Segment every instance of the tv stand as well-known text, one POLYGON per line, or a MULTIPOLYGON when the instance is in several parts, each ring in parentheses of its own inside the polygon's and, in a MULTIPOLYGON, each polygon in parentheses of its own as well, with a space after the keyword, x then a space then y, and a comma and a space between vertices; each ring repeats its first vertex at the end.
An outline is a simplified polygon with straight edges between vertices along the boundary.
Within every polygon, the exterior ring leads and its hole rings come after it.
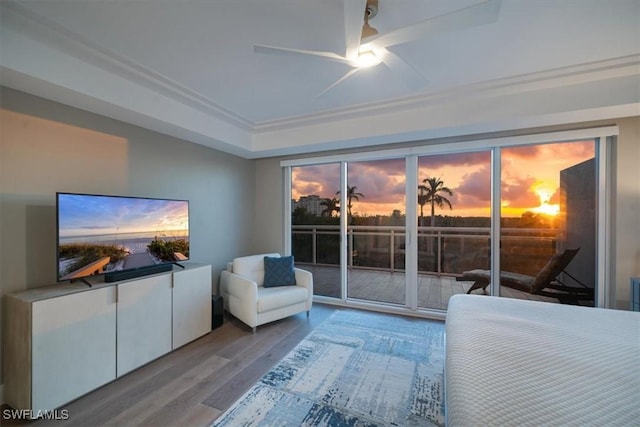
POLYGON ((187 268, 185 266, 185 265, 182 264, 178 262, 174 262, 173 264, 183 269, 187 268))
POLYGON ((183 269, 125 281, 109 283, 92 280, 92 287, 68 282, 6 295, 5 300, 6 317, 3 346, 5 367, 4 388, 5 403, 17 410, 46 411, 55 409, 136 369, 210 332, 212 315, 211 292, 212 274, 210 265, 187 263, 183 269))
POLYGON ((85 284, 90 288, 94 287, 93 286, 86 278, 80 278, 76 279, 72 279, 71 278, 70 283, 73 283, 77 281, 83 282, 85 284))

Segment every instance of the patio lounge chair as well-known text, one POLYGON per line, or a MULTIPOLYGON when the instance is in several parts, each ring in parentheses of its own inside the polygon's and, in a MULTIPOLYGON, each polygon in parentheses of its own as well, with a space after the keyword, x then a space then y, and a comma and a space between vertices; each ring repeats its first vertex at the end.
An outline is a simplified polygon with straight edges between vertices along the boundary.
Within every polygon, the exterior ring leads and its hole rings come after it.
MULTIPOLYGON (((556 298, 562 303, 576 304, 580 301, 594 301, 594 290, 585 285, 564 270, 573 259, 579 250, 579 249, 568 249, 552 256, 546 265, 540 270, 536 276, 532 276, 506 271, 500 271, 500 277, 501 285, 532 294, 556 298), (562 271, 581 286, 568 286, 561 282, 557 277, 562 271)), ((473 290, 482 288, 485 293, 491 279, 491 270, 481 270, 477 269, 463 272, 461 276, 457 277, 457 281, 474 281, 467 294, 471 293, 473 290)))

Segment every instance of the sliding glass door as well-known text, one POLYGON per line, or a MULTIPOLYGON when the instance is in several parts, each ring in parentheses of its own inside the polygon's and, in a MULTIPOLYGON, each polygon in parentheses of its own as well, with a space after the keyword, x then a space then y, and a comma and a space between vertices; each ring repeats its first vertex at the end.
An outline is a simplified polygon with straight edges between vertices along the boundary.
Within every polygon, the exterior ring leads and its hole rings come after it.
POLYGON ((491 152, 486 151, 420 156, 418 162, 417 202, 418 206, 418 284, 417 295, 419 308, 446 310, 449 299, 452 295, 466 292, 465 284, 455 279, 465 270, 490 269, 491 181, 491 152))
POLYGON ((596 176, 595 140, 541 144, 504 148, 501 152, 501 228, 500 263, 502 280, 499 295, 513 298, 528 299, 593 306, 596 271, 596 176), (547 273, 555 267, 559 274, 547 273), (539 278, 535 283, 530 278, 539 278), (535 284, 532 288, 528 280, 535 284))
POLYGON ((314 291, 315 295, 337 298, 342 298, 342 293, 340 263, 340 210, 339 202, 340 192, 340 163, 325 164, 295 167, 291 169, 291 251, 294 256, 296 264, 303 265, 314 273, 314 291))
POLYGON ((405 205, 405 158, 362 162, 348 162, 347 167, 347 191, 342 200, 346 207, 347 217, 347 247, 348 253, 347 298, 371 302, 401 305, 405 305, 406 293, 405 254, 405 205))
POLYGON ((608 184, 605 165, 608 150, 603 136, 588 138, 589 130, 512 138, 442 147, 438 146, 339 156, 283 162, 288 172, 289 248, 298 265, 314 273, 315 293, 318 297, 336 299, 344 303, 366 303, 413 310, 446 310, 451 296, 462 293, 487 294, 560 303, 603 306, 605 292, 601 289, 610 277, 606 247, 608 184), (481 272, 483 281, 468 275, 473 271, 481 272))

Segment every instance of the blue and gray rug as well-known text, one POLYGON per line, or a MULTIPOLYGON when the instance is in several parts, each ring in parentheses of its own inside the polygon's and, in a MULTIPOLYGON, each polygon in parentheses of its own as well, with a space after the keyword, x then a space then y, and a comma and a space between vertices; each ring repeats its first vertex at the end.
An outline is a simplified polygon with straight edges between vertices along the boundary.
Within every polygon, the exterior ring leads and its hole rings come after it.
POLYGON ((215 422, 216 427, 245 426, 444 426, 444 324, 441 322, 355 311, 338 311, 321 324, 215 422))

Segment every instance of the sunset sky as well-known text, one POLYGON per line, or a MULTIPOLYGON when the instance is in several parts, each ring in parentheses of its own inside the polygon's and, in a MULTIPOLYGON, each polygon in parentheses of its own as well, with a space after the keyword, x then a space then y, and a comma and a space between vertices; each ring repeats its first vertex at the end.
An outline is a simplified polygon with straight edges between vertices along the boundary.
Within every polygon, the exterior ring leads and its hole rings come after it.
MULTIPOLYGON (((528 211, 552 214, 558 211, 558 191, 560 183, 560 171, 594 157, 595 145, 593 141, 549 144, 506 148, 502 149, 502 216, 517 217, 528 211)), ((425 156, 419 158, 419 180, 429 177, 439 177, 452 192, 453 196, 444 195, 452 202, 453 210, 436 208, 436 214, 455 216, 489 216, 490 194, 490 152, 482 152, 425 156)), ((405 214, 405 159, 348 163, 348 185, 357 187, 357 191, 366 196, 354 204, 353 211, 361 216, 390 215, 395 208, 405 214)), ((334 197, 339 185, 339 164, 294 167, 292 171, 292 197, 297 200, 301 196, 314 194, 324 198, 334 197)), ((430 215, 430 206, 424 205, 424 216, 430 215)))
POLYGON ((188 229, 188 201, 181 201, 135 198, 66 194, 59 194, 59 215, 60 237, 99 235, 121 233, 182 231, 188 229))

